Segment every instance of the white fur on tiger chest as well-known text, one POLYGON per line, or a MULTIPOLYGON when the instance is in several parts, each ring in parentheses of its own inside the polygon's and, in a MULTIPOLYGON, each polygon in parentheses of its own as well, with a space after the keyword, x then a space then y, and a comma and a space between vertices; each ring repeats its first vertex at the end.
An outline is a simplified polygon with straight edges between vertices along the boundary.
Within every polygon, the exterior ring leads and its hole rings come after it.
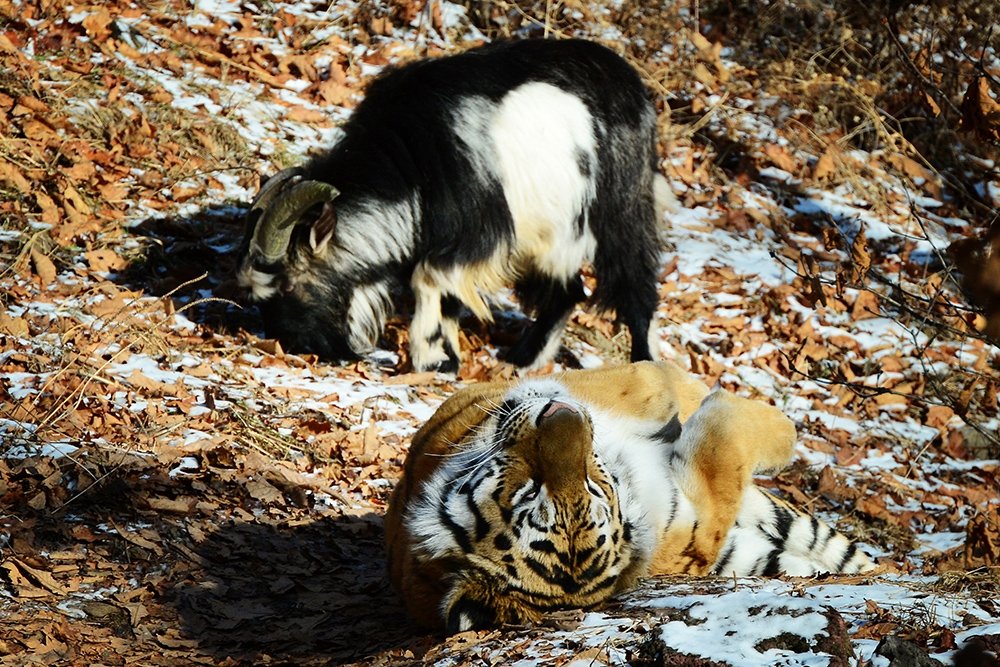
POLYGON ((678 487, 669 463, 671 447, 661 439, 651 436, 664 425, 660 422, 633 418, 590 408, 594 430, 594 450, 607 468, 618 480, 619 497, 624 518, 633 525, 635 538, 633 545, 649 557, 656 548, 658 536, 670 525, 693 525, 696 519, 695 507, 678 487))

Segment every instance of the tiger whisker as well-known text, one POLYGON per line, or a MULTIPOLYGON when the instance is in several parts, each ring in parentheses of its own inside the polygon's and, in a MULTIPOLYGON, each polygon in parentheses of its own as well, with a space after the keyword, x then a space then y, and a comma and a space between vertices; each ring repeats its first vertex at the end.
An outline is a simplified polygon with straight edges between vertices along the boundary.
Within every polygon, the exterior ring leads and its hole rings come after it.
POLYGON ((473 457, 461 468, 456 472, 460 473, 470 469, 474 472, 477 469, 484 463, 492 458, 498 452, 503 448, 503 440, 497 440, 488 444, 484 449, 480 451, 473 457))
MULTIPOLYGON (((467 455, 470 450, 468 446, 463 447, 463 442, 457 442, 445 439, 446 444, 456 451, 451 451, 444 453, 424 454, 427 456, 438 458, 452 458, 467 455)), ((484 432, 489 430, 491 427, 487 425, 478 425, 470 428, 473 435, 477 436, 484 432)), ((486 448, 491 448, 502 440, 490 438, 487 441, 486 448)), ((480 445, 477 450, 483 448, 480 445)), ((471 439, 474 443, 476 438, 471 439)))
MULTIPOLYGON (((507 437, 501 433, 497 433, 497 439, 491 443, 488 443, 480 453, 469 462, 468 466, 474 466, 469 472, 460 478, 458 476, 454 479, 453 484, 461 481, 460 486, 466 484, 490 460, 502 447, 507 437)), ((515 406, 507 412, 506 418, 511 418, 516 417, 519 412, 526 412, 530 409, 530 405, 524 404, 520 404, 515 406)))
POLYGON ((458 488, 463 488, 483 467, 489 463, 493 456, 490 456, 483 459, 482 461, 466 474, 460 478, 456 478, 452 484, 452 486, 458 486, 458 488))

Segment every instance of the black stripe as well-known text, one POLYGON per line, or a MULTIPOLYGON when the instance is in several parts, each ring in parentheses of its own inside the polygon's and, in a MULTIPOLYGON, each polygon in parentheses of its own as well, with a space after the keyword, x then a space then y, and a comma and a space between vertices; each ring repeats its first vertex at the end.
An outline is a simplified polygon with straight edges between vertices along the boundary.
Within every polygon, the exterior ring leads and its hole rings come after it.
POLYGON ((817 549, 819 551, 825 551, 830 542, 837 533, 833 529, 828 526, 825 526, 826 530, 825 538, 823 540, 822 545, 818 546, 817 549))
POLYGON ((465 553, 471 553, 473 549, 468 535, 462 527, 453 521, 447 511, 447 501, 439 508, 439 518, 465 553))
POLYGON ((735 542, 730 544, 728 548, 723 552, 722 556, 718 559, 716 564, 713 569, 713 573, 725 575, 730 562, 735 551, 735 542))
POLYGON ((590 588, 590 592, 597 592, 615 586, 619 577, 616 573, 615 575, 610 575, 599 582, 590 588))
POLYGON ((548 539, 542 540, 535 540, 529 543, 530 548, 540 552, 552 554, 556 554, 557 552, 555 545, 548 539))
POLYGON ((526 510, 526 519, 529 526, 535 530, 542 533, 550 533, 550 528, 548 525, 540 523, 536 523, 532 512, 526 510))
POLYGON ((818 540, 819 536, 819 530, 820 524, 816 517, 810 517, 811 522, 810 527, 812 531, 812 538, 807 549, 808 552, 812 552, 818 540))
POLYGON ((550 570, 544 564, 533 558, 528 557, 524 559, 524 563, 536 574, 545 580, 551 582, 553 578, 550 570))
POLYGON ((597 546, 593 547, 589 547, 582 549, 578 550, 575 555, 575 559, 577 564, 581 564, 585 562, 590 559, 597 550, 597 546))
POLYGON ((491 497, 499 511, 501 516, 501 520, 504 524, 509 525, 512 523, 513 513, 513 508, 502 503, 500 501, 503 494, 503 484, 499 483, 491 495, 491 497))
POLYGON ((769 536, 769 541, 776 547, 783 548, 788 537, 792 523, 795 517, 795 515, 781 506, 773 505, 774 511, 774 526, 778 536, 769 536))
POLYGON ((626 521, 623 526, 622 541, 626 543, 630 542, 632 539, 632 530, 633 528, 631 522, 626 521))
POLYGON ((677 511, 679 506, 678 499, 679 492, 675 488, 671 488, 670 501, 670 506, 667 520, 665 526, 664 531, 668 530, 672 525, 676 518, 677 511))
POLYGON ((651 437, 666 444, 672 444, 678 440, 682 431, 682 427, 677 415, 674 415, 669 422, 665 424, 659 429, 653 433, 651 437))
POLYGON ((779 549, 773 549, 768 555, 766 564, 762 573, 763 576, 777 576, 780 572, 779 558, 783 551, 779 549))
POLYGON ((836 572, 843 572, 844 568, 847 564, 854 556, 857 552, 857 546, 853 543, 851 543, 845 553, 837 567, 836 572))
POLYGON ((489 533, 489 524, 482 514, 477 504, 475 503, 472 485, 462 490, 466 500, 466 504, 469 510, 475 518, 475 524, 476 534, 475 539, 477 542, 482 540, 489 533))
POLYGON ((588 568, 578 574, 576 578, 582 581, 589 581, 594 579, 604 570, 605 564, 601 559, 596 559, 588 568))

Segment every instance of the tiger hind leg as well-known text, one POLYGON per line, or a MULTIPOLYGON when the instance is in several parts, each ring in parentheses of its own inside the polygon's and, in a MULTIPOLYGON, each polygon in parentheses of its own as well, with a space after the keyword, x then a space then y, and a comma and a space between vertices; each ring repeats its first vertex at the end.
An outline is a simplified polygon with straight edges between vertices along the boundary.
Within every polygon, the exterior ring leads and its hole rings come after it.
POLYGON ((656 574, 678 573, 703 574, 709 572, 719 555, 728 534, 735 522, 747 489, 752 483, 752 475, 756 472, 782 467, 790 460, 795 439, 794 425, 776 408, 764 403, 739 397, 724 391, 716 391, 709 394, 683 426, 681 434, 673 449, 671 467, 679 488, 694 508, 693 520, 676 522, 667 528, 651 563, 651 573, 656 574))

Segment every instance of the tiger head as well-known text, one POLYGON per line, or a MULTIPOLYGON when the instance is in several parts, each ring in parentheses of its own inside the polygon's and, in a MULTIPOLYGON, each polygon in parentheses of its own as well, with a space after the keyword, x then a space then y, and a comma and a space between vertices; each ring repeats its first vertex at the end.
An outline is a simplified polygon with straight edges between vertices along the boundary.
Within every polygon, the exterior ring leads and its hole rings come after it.
MULTIPOLYGON (((460 404, 470 400, 481 419, 463 424, 459 434, 433 420, 415 437, 408 473, 423 470, 423 480, 403 479, 386 516, 392 572, 398 586, 410 586, 410 611, 427 626, 444 626, 451 632, 500 624, 535 622, 548 610, 566 607, 590 607, 607 599, 635 566, 629 543, 636 538, 633 527, 623 521, 617 484, 593 451, 593 426, 587 410, 557 382, 534 379, 501 394, 459 397, 460 404), (420 613, 429 606, 438 610, 437 619, 420 613), (425 595, 414 595, 413 586, 426 585, 425 595)), ((469 409, 456 418, 468 420, 469 409)))

